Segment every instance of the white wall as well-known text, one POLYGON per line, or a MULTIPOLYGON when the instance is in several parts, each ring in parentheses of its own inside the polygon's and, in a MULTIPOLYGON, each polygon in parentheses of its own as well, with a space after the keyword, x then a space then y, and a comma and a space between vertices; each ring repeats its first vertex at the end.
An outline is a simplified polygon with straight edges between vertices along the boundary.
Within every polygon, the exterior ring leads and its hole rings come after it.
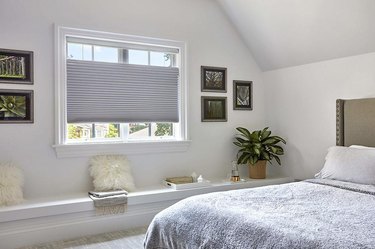
POLYGON ((91 180, 88 174, 88 158, 57 159, 51 146, 54 144, 54 31, 53 24, 56 23, 64 26, 185 41, 188 43, 189 111, 189 126, 192 143, 188 153, 179 153, 130 156, 136 182, 138 186, 143 186, 157 184, 166 176, 190 174, 193 170, 208 177, 224 177, 230 169, 230 161, 234 158, 235 150, 232 141, 235 126, 244 125, 252 129, 264 127, 264 90, 260 72, 243 42, 214 0, 193 1, 189 0, 106 0, 63 0, 0 0, 0 21, 1 25, 0 48, 27 50, 34 51, 35 75, 35 84, 31 86, 1 84, 0 88, 34 89, 35 93, 35 124, 0 124, 0 161, 12 160, 24 169, 26 178, 25 193, 26 198, 32 198, 88 191, 91 187, 91 180), (204 94, 200 92, 200 65, 228 67, 228 94, 204 94), (200 118, 200 99, 202 95, 228 96, 229 115, 227 123, 201 123, 200 118), (232 111, 232 79, 245 80, 254 80, 254 111, 232 111))
POLYGON ((375 30, 373 26, 375 19, 375 1, 371 0, 301 0, 217 0, 242 35, 259 65, 264 71, 272 70, 350 56, 367 53, 375 51, 375 30))
POLYGON ((263 78, 266 88, 266 123, 270 126, 287 140, 286 154, 283 158, 284 172, 297 178, 306 178, 311 177, 322 168, 328 147, 335 145, 335 101, 339 98, 343 99, 375 97, 375 52, 362 55, 344 58, 273 71, 265 72, 263 78))

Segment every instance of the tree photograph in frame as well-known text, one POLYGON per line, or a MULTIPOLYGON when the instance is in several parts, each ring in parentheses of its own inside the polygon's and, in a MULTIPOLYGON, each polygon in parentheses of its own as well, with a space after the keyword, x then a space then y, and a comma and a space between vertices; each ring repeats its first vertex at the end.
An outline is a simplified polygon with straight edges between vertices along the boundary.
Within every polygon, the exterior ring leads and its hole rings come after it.
POLYGON ((29 51, 10 50, 6 49, 0 49, 0 83, 4 83, 29 84, 33 84, 33 52, 29 51))
POLYGON ((33 90, 18 90, 0 89, 0 123, 33 123, 33 90))
POLYGON ((201 121, 204 122, 226 122, 227 120, 227 98, 225 97, 201 96, 201 121))
POLYGON ((226 86, 227 72, 227 68, 215 67, 201 66, 201 91, 204 92, 227 92, 226 86))
POLYGON ((234 80, 233 83, 233 109, 236 110, 251 110, 253 109, 252 102, 253 102, 252 98, 252 81, 244 81, 234 80))

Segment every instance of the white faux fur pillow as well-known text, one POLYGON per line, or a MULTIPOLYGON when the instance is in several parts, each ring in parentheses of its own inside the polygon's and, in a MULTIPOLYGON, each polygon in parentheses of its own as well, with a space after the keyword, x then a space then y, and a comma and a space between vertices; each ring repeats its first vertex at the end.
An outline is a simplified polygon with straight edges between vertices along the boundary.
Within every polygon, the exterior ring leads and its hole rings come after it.
POLYGON ((23 193, 22 189, 24 181, 23 173, 22 170, 17 167, 11 163, 0 163, 0 206, 11 205, 21 203, 23 200, 23 193))
POLYGON ((135 188, 130 166, 126 156, 120 155, 100 155, 91 158, 90 163, 90 174, 93 179, 93 183, 96 191, 103 191, 124 189, 128 191, 132 191, 136 189, 135 188))

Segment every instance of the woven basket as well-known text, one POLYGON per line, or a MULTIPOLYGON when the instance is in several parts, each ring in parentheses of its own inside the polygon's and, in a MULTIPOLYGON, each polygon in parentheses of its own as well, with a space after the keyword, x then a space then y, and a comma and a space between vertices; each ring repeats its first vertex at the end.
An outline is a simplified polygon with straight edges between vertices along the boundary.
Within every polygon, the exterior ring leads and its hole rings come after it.
POLYGON ((249 164, 249 177, 253 179, 265 179, 266 177, 266 165, 267 161, 265 160, 259 160, 256 164, 252 165, 253 164, 249 164))

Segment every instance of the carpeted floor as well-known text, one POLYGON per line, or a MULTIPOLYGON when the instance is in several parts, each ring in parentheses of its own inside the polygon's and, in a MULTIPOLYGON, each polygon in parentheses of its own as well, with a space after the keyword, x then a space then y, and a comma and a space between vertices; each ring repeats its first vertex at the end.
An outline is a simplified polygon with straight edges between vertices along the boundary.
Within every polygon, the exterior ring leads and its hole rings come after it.
POLYGON ((83 237, 69 240, 66 240, 48 243, 33 246, 29 246, 20 248, 21 249, 143 249, 143 242, 145 234, 147 228, 138 228, 130 230, 115 232, 108 233, 83 237))

